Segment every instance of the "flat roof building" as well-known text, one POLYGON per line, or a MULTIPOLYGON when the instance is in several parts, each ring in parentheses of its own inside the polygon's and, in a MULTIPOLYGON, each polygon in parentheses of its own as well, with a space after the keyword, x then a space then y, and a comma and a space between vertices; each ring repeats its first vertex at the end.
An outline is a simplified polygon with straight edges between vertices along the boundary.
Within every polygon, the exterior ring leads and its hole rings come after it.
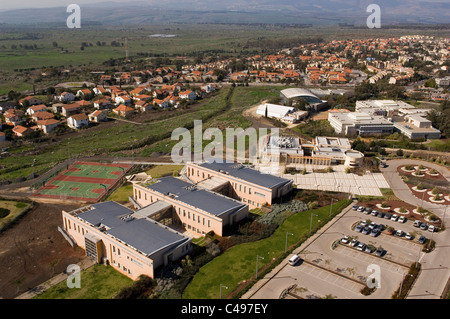
POLYGON ((430 139, 440 139, 442 133, 437 129, 433 127, 431 121, 420 115, 415 114, 413 115, 408 115, 403 118, 394 119, 394 129, 399 132, 411 139, 417 139, 421 138, 430 139))
POLYGON ((229 183, 229 188, 227 196, 237 199, 251 208, 259 208, 265 205, 270 205, 278 198, 288 193, 292 190, 292 181, 272 175, 262 173, 254 169, 250 168, 238 163, 227 163, 205 162, 200 164, 192 163, 188 163, 186 166, 187 177, 195 183, 199 183, 209 179, 220 179, 229 183))
POLYGON ((364 157, 362 153, 351 149, 351 144, 347 138, 331 137, 316 137, 313 144, 301 144, 300 139, 293 137, 278 137, 268 136, 265 141, 264 148, 260 156, 263 163, 275 162, 286 165, 295 166, 301 166, 306 164, 315 165, 325 165, 327 166, 341 164, 348 167, 355 167, 360 165, 364 157))
POLYGON ((330 124, 338 134, 367 136, 374 135, 392 134, 394 126, 392 122, 382 116, 371 115, 371 114, 360 112, 338 113, 334 113, 328 112, 328 120, 330 124))
POLYGON ((159 201, 170 204, 172 208, 169 214, 173 225, 184 229, 195 236, 201 236, 211 231, 222 236, 224 227, 238 222, 248 216, 248 206, 238 201, 215 192, 200 188, 195 185, 173 177, 165 177, 155 180, 148 183, 133 183, 133 196, 136 203, 145 209, 149 205, 159 201))
POLYGON ((295 123, 307 115, 309 113, 306 111, 299 111, 295 108, 276 104, 264 103, 257 108, 256 114, 261 116, 265 116, 270 118, 274 118, 284 122, 291 123, 295 123))
POLYGON ((149 218, 143 213, 139 211, 134 211, 113 201, 108 201, 83 207, 69 212, 62 211, 63 225, 63 232, 78 246, 85 250, 87 256, 97 263, 109 264, 118 271, 133 279, 137 279, 141 275, 146 275, 153 278, 155 269, 180 258, 191 251, 191 239, 181 233, 171 229, 149 218))

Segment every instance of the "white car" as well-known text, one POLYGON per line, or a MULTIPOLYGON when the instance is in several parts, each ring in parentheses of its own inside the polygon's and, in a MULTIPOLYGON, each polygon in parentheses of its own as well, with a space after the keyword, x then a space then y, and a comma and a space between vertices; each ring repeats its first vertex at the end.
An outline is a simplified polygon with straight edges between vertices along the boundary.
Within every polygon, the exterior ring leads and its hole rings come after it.
POLYGON ((407 239, 411 240, 415 237, 409 233, 406 233, 405 236, 406 240, 407 239))
POLYGON ((428 231, 433 232, 437 231, 437 229, 434 225, 430 225, 428 228, 428 231))
POLYGON ((401 237, 405 234, 404 233, 403 231, 399 229, 399 230, 396 231, 395 235, 399 237, 401 237))
POLYGON ((402 223, 406 222, 406 218, 404 216, 400 216, 398 220, 398 222, 402 223))
POLYGON ((351 246, 354 247, 358 245, 359 241, 355 239, 353 239, 350 243, 351 246))
POLYGON ((300 261, 300 257, 299 256, 295 254, 295 255, 292 256, 289 260, 289 264, 293 266, 296 264, 297 264, 298 261, 300 261))
POLYGON ((393 214, 391 217, 392 222, 393 221, 397 221, 398 217, 398 215, 397 214, 393 214))
POLYGON ((346 236, 342 238, 341 241, 342 244, 348 244, 350 241, 348 236, 346 236))

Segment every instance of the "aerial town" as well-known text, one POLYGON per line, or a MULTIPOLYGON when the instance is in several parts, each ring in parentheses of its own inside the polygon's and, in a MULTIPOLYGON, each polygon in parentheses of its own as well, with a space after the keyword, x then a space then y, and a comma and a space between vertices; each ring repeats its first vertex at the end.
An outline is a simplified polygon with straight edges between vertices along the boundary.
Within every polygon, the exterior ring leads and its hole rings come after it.
MULTIPOLYGON (((0 264, 5 271, 0 277, 0 298, 11 299, 255 299, 450 299, 450 258, 447 249, 446 213, 450 203, 450 37, 402 32, 399 36, 353 37, 304 41, 298 44, 232 56, 212 52, 199 58, 182 55, 150 57, 130 54, 128 38, 118 49, 124 56, 99 64, 89 63, 16 69, 10 74, 33 86, 26 89, 10 84, 0 97, 0 264), (194 121, 202 121, 202 145, 192 140, 184 144, 189 160, 181 162, 174 161, 177 129, 189 136, 198 132, 194 121), (233 131, 233 138, 208 144, 213 135, 233 131), (235 156, 238 145, 245 145, 245 153, 235 156), (69 285, 79 278, 81 286, 69 285), (93 287, 102 281, 101 291, 93 287)), ((159 41, 176 41, 177 36, 150 36, 159 41)), ((82 52, 91 50, 88 43, 82 46, 82 52)))

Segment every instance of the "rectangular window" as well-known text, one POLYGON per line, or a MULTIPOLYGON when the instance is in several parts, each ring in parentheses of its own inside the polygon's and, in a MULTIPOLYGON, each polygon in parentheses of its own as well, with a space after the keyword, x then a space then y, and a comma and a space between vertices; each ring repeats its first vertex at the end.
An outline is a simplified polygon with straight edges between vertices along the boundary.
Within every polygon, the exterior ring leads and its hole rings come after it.
POLYGON ((246 186, 244 186, 244 194, 246 191, 246 186))
POLYGON ((193 219, 195 222, 195 214, 193 214, 193 219))
POLYGON ((251 189, 250 187, 249 190, 249 194, 252 194, 251 189))
POLYGON ((210 220, 208 220, 208 227, 211 227, 210 220))

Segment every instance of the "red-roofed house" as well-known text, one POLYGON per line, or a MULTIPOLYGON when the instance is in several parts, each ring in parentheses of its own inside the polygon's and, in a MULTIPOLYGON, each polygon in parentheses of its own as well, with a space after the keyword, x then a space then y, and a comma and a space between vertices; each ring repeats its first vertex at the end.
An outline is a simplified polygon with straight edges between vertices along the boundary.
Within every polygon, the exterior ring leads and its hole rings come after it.
POLYGON ((31 129, 28 128, 20 125, 16 125, 12 130, 12 131, 16 136, 23 137, 26 133, 31 132, 31 129))
POLYGON ((182 99, 193 100, 195 100, 197 97, 196 93, 190 90, 186 90, 186 91, 179 92, 178 96, 182 99))
POLYGON ((96 122, 96 123, 104 121, 107 121, 107 111, 103 110, 97 110, 90 114, 89 115, 89 120, 92 122, 96 122))
POLYGON ((42 130, 45 134, 47 134, 54 130, 60 123, 61 122, 55 119, 46 119, 44 120, 40 120, 36 123, 38 128, 42 130))
POLYGON ((122 104, 117 107, 118 108, 113 109, 113 112, 123 117, 126 117, 134 113, 134 109, 130 107, 123 104, 122 104))
POLYGON ((81 127, 88 126, 89 124, 89 120, 87 115, 83 113, 79 113, 81 114, 76 114, 71 116, 67 118, 67 125, 71 128, 76 129, 80 129, 81 127))

